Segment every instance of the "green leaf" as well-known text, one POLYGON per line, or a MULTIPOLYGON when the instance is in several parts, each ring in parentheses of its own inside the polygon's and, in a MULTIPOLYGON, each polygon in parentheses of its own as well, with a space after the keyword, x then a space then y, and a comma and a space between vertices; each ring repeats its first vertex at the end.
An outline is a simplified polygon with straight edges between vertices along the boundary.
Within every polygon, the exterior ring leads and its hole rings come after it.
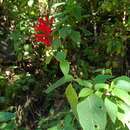
POLYGON ((93 92, 93 90, 89 88, 84 88, 80 91, 79 96, 80 97, 86 97, 92 94, 93 92))
POLYGON ((80 103, 78 104, 77 109, 78 114, 80 123, 83 128, 83 130, 105 130, 106 124, 106 112, 104 104, 102 99, 99 97, 95 95, 92 95, 90 96, 80 103))
POLYGON ((63 27, 63 28, 59 30, 59 34, 61 38, 65 39, 67 37, 71 34, 71 28, 69 27, 63 27))
POLYGON ((75 81, 80 85, 85 87, 92 88, 93 85, 90 81, 81 79, 79 78, 75 79, 75 81))
POLYGON ((121 109, 123 110, 123 113, 118 113, 118 119, 124 124, 122 125, 126 125, 130 130, 130 106, 124 103, 120 102, 118 105, 120 108, 121 109))
POLYGON ((55 57, 58 61, 64 61, 66 57, 66 56, 65 52, 61 51, 57 52, 57 53, 55 57))
POLYGON ((5 122, 11 120, 13 117, 14 119, 14 113, 8 112, 0 112, 0 122, 5 122))
POLYGON ((68 82, 69 82, 73 80, 73 77, 70 75, 66 75, 60 79, 53 84, 49 86, 50 87, 46 89, 45 92, 48 93, 52 92, 53 91, 57 88, 68 82))
POLYGON ((117 97, 124 101, 126 104, 130 105, 130 95, 125 91, 121 89, 116 88, 112 91, 112 95, 117 97))
POLYGON ((67 114, 64 119, 64 122, 65 126, 70 126, 68 125, 72 124, 73 119, 72 115, 68 114, 67 114))
POLYGON ((45 63, 48 64, 50 63, 53 57, 52 55, 48 56, 47 56, 45 60, 45 63))
MULTIPOLYGON (((0 130, 15 130, 16 129, 16 124, 14 122, 8 122, 8 123, 1 123, 1 125, 0 125, 0 130)), ((23 130, 23 129, 19 129, 19 130, 23 130)), ((25 129, 24 129, 25 130, 25 129)))
POLYGON ((74 88, 73 88, 72 84, 69 84, 67 88, 66 89, 65 93, 69 103, 76 118, 78 119, 77 110, 78 99, 77 94, 74 88))
POLYGON ((59 129, 57 130, 76 130, 74 127, 73 119, 74 121, 74 119, 72 114, 67 114, 64 119, 64 128, 62 129, 63 128, 59 129))
POLYGON ((80 44, 81 41, 81 37, 80 32, 74 31, 72 31, 70 36, 73 41, 74 42, 78 44, 80 44))
POLYGON ((109 85, 104 83, 97 83, 97 85, 96 83, 94 87, 97 91, 97 89, 103 89, 101 88, 105 89, 108 89, 109 87, 109 85))
POLYGON ((113 76, 109 75, 98 75, 94 78, 94 82, 97 83, 105 83, 106 81, 107 80, 113 78, 113 76))
POLYGON ((130 78, 126 76, 123 76, 119 77, 113 80, 111 84, 111 86, 113 86, 117 88, 119 88, 128 92, 130 92, 130 78))
POLYGON ((60 6, 65 5, 65 2, 60 2, 62 3, 56 3, 52 5, 52 8, 56 8, 60 6))
POLYGON ((130 112, 126 113, 124 113, 118 112, 118 119, 122 122, 125 127, 125 124, 128 128, 130 130, 130 117, 129 119, 130 115, 130 112))
POLYGON ((123 102, 118 102, 118 107, 124 111, 126 113, 128 113, 130 110, 130 106, 127 104, 123 102))
POLYGON ((73 9, 73 15, 77 18, 75 19, 80 20, 81 16, 81 8, 78 3, 73 9))
POLYGON ((105 98, 105 106, 109 116, 111 119, 113 123, 115 123, 118 112, 118 108, 116 104, 115 104, 110 100, 107 98, 105 98))
POLYGON ((61 61, 60 64, 60 68, 63 74, 66 75, 68 74, 70 69, 70 65, 68 61, 61 61))
POLYGON ((94 93, 101 98, 102 98, 104 93, 101 91, 98 90, 94 93))
POLYGON ((54 39, 52 45, 54 49, 58 49, 61 45, 61 41, 58 39, 54 39))

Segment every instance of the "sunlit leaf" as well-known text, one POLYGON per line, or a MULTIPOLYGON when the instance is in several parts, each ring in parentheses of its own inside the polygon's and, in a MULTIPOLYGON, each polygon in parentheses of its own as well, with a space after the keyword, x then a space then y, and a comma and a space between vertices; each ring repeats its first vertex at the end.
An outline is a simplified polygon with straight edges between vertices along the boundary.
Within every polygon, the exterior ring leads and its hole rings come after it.
POLYGON ((80 97, 86 97, 92 94, 93 92, 93 90, 89 88, 84 88, 80 91, 79 96, 80 97))
POLYGON ((113 123, 115 123, 118 111, 118 109, 117 105, 113 103, 110 99, 106 98, 105 99, 105 106, 109 116, 111 119, 113 123))
POLYGON ((48 93, 52 92, 53 91, 57 88, 63 85, 68 82, 72 81, 73 79, 74 78, 70 75, 66 75, 60 79, 53 84, 48 87, 45 92, 48 93))
POLYGON ((130 95, 125 91, 121 89, 116 88, 112 91, 112 95, 117 97, 124 101, 126 104, 130 105, 130 95))
POLYGON ((92 88, 93 84, 88 80, 85 80, 78 78, 74 80, 80 85, 85 87, 92 88))
POLYGON ((77 110, 79 118, 80 123, 83 128, 83 130, 105 130, 106 124, 106 110, 102 99, 99 97, 95 95, 92 95, 90 96, 80 103, 78 105, 77 110))
POLYGON ((77 109, 78 99, 77 94, 75 90, 72 85, 73 84, 69 84, 67 88, 66 87, 66 92, 65 93, 69 103, 75 116, 76 116, 77 119, 78 117, 77 113, 77 109))
POLYGON ((105 83, 106 81, 107 80, 113 78, 113 76, 109 75, 98 75, 94 78, 94 82, 97 83, 105 83))
POLYGON ((70 65, 68 61, 61 61, 60 64, 60 69, 61 69, 63 74, 66 75, 69 73, 70 65))
POLYGON ((130 130, 130 106, 124 103, 120 102, 118 105, 119 107, 122 111, 123 112, 118 112, 118 119, 122 122, 124 126, 126 125, 129 130, 130 130))
POLYGON ((111 86, 113 86, 117 88, 119 88, 128 92, 130 92, 130 78, 126 76, 122 76, 117 78, 116 78, 112 81, 111 86))
POLYGON ((109 85, 104 83, 97 83, 97 85, 96 83, 94 87, 97 91, 97 89, 103 89, 101 88, 105 89, 108 89, 109 87, 109 85))
POLYGON ((6 112, 0 112, 0 122, 5 122, 11 120, 13 117, 14 119, 14 113, 6 112))
POLYGON ((66 56, 65 52, 61 51, 60 51, 56 54, 55 58, 59 61, 64 61, 66 57, 66 56))

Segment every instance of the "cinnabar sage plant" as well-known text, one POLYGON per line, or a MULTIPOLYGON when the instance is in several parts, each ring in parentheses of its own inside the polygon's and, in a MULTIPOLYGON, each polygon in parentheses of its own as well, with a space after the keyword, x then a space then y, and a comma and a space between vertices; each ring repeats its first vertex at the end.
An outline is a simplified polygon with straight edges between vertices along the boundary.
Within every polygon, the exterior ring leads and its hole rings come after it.
POLYGON ((47 46, 51 46, 52 42, 52 34, 53 28, 52 30, 52 25, 54 21, 54 17, 49 18, 47 15, 44 19, 42 18, 38 18, 38 21, 34 27, 35 32, 34 36, 35 38, 35 42, 39 42, 43 43, 43 45, 47 46))

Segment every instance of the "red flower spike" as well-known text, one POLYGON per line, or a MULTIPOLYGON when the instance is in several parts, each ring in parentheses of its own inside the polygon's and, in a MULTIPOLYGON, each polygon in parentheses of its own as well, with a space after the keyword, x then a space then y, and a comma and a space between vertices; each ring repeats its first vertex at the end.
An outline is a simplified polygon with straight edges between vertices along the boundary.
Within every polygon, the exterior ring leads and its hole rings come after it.
POLYGON ((51 26, 54 22, 54 17, 51 17, 50 22, 51 26))
POLYGON ((46 23, 49 23, 49 19, 48 16, 45 16, 46 23))
POLYGON ((41 18, 38 18, 38 22, 37 23, 34 27, 34 29, 36 33, 37 34, 34 34, 36 42, 42 42, 44 45, 49 46, 52 44, 52 28, 51 27, 53 23, 54 19, 53 16, 50 20, 46 15, 45 20, 41 18))

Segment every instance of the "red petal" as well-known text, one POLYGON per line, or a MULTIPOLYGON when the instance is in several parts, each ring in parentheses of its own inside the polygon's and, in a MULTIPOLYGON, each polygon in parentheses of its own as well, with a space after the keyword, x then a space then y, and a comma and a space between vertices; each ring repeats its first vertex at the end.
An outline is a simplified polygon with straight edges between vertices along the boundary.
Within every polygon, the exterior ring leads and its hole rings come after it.
POLYGON ((41 24, 46 24, 44 20, 42 18, 38 18, 38 22, 41 24))
POLYGON ((45 37, 45 34, 34 34, 36 38, 37 37, 45 37))
POLYGON ((49 19, 48 16, 45 16, 46 23, 49 23, 49 19))
POLYGON ((49 21, 51 25, 54 23, 54 17, 51 17, 50 21, 49 21))

